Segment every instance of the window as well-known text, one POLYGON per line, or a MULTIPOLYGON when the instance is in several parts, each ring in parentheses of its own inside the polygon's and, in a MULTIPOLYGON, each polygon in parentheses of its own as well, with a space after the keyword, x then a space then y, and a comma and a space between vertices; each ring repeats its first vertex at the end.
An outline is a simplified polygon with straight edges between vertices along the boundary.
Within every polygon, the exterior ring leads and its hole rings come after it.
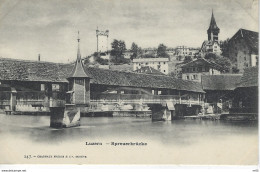
POLYGON ((59 84, 52 84, 52 91, 59 91, 60 89, 60 88, 59 84))
POLYGON ((186 79, 189 80, 189 76, 186 76, 186 79))
POLYGON ((45 84, 41 84, 41 91, 45 91, 45 84))
POLYGON ((166 64, 165 61, 164 64, 166 64))
POLYGON ((148 65, 148 63, 145 64, 148 65))
POLYGON ((161 95, 162 93, 162 91, 158 91, 158 95, 161 95))
POLYGON ((84 79, 75 79, 75 84, 82 85, 84 85, 84 79))
POLYGON ((160 65, 160 62, 159 63, 160 65))
POLYGON ((246 61, 246 57, 244 57, 245 62, 246 61))
POLYGON ((198 79, 198 75, 193 75, 193 79, 196 80, 198 79))
POLYGON ((200 73, 202 71, 202 67, 199 67, 198 70, 200 73))
POLYGON ((163 71, 166 72, 166 70, 163 71))
POLYGON ((195 68, 193 68, 193 71, 195 71, 195 68))

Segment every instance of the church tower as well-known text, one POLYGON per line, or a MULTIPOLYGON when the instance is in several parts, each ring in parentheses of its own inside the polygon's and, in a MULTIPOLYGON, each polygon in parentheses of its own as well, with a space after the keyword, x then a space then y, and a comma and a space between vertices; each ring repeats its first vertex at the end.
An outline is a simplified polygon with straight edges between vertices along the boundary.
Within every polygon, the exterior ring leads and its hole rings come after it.
POLYGON ((212 9, 212 14, 211 18, 210 25, 207 31, 208 35, 208 41, 214 41, 212 42, 217 41, 218 41, 218 35, 220 30, 217 25, 214 17, 213 11, 212 9))

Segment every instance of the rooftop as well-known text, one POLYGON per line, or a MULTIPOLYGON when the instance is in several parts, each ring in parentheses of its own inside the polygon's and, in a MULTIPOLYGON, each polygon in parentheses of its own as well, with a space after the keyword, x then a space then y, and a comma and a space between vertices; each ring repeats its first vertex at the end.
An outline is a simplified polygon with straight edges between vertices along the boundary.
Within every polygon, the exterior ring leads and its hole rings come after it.
MULTIPOLYGON (((102 69, 84 66, 85 73, 91 78, 91 83, 94 84, 110 85, 119 86, 139 87, 146 88, 161 88, 183 90, 197 92, 204 92, 202 88, 200 83, 178 79, 169 76, 163 75, 155 75, 139 73, 116 71, 106 69, 102 69)), ((6 80, 29 81, 56 82, 68 82, 66 78, 70 75, 73 69, 74 64, 64 64, 45 62, 16 60, 12 59, 0 58, 0 80, 6 80)))
POLYGON ((257 32, 244 29, 239 29, 236 33, 230 40, 231 41, 237 40, 242 38, 243 39, 247 42, 247 44, 254 52, 258 54, 259 37, 259 33, 257 32))
POLYGON ((136 59, 133 59, 133 62, 168 62, 169 60, 169 58, 140 58, 136 59))
POLYGON ((215 69, 222 70, 222 67, 219 65, 213 62, 207 60, 203 58, 199 58, 201 59, 197 59, 187 63, 180 67, 184 68, 191 67, 196 67, 200 66, 207 65, 210 67, 214 68, 215 69))
POLYGON ((221 75, 203 75, 201 79, 202 86, 204 90, 233 90, 235 89, 237 84, 240 82, 242 75, 243 74, 223 74, 221 75))
POLYGON ((244 71, 243 75, 241 79, 241 81, 238 85, 237 83, 237 87, 258 87, 258 66, 254 66, 256 67, 245 68, 244 71))

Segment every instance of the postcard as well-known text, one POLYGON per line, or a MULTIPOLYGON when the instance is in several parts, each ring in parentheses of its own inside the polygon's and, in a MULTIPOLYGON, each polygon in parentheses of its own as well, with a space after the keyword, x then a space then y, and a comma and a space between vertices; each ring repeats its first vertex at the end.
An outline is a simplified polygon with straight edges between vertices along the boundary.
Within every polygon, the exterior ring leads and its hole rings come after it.
POLYGON ((0 157, 0 164, 48 164, 119 165, 241 165, 258 165, 259 160, 258 139, 258 95, 259 35, 258 0, 106 0, 54 0, 40 1, 0 0, 0 157))

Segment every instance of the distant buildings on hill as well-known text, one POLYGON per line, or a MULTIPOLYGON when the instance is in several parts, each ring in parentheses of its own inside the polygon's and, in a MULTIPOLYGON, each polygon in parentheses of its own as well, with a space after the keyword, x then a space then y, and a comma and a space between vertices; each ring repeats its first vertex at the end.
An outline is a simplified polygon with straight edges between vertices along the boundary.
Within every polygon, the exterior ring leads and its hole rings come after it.
POLYGON ((164 74, 168 74, 169 72, 169 64, 168 66, 169 59, 167 58, 140 58, 136 59, 133 59, 133 71, 135 71, 143 67, 148 66, 153 68, 164 74))
MULTIPOLYGON (((194 48, 183 45, 174 48, 168 47, 165 52, 169 55, 167 58, 157 58, 157 48, 143 48, 139 56, 132 60, 133 67, 133 71, 145 66, 151 67, 165 74, 174 73, 179 75, 182 71, 183 73, 182 67, 187 61, 184 59, 188 56, 189 57, 188 61, 193 60, 193 61, 200 57, 204 58, 206 54, 211 54, 221 55, 222 53, 221 47, 223 44, 220 45, 219 36, 220 29, 217 25, 214 15, 213 10, 209 26, 207 31, 208 39, 203 42, 201 48, 194 48)), ((225 49, 225 56, 230 59, 237 68, 239 73, 243 73, 244 69, 248 67, 258 66, 258 32, 256 32, 244 29, 239 29, 229 41, 228 39, 225 49)), ((97 29, 96 31, 97 41, 97 51, 100 55, 101 58, 105 59, 110 60, 110 50, 108 50, 108 44, 109 30, 101 31, 97 29)), ((123 52, 124 59, 131 59, 133 53, 129 48, 123 52)), ((192 78, 196 80, 196 77, 185 74, 183 74, 184 80, 187 77, 192 78)), ((89 58, 90 63, 94 61, 94 57, 89 58)))

